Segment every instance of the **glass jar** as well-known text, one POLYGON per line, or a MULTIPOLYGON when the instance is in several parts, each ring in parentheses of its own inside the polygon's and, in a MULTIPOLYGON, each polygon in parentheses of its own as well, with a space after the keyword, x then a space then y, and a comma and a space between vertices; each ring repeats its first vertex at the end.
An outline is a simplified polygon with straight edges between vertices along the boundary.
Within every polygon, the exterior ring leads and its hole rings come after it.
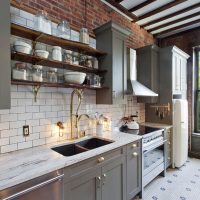
POLYGON ((39 82, 43 82, 43 71, 42 73, 43 66, 39 65, 33 65, 32 68, 33 68, 32 73, 32 77, 33 81, 39 82))
POLYGON ((87 56, 83 54, 81 54, 80 57, 79 61, 79 65, 84 66, 85 66, 85 61, 86 63, 87 56))
POLYGON ((93 61, 93 67, 94 69, 98 69, 99 68, 98 65, 98 60, 95 56, 92 61, 93 61))
POLYGON ((43 11, 39 11, 36 16, 35 19, 35 29, 42 32, 49 34, 51 34, 51 22, 48 17, 48 15, 46 11, 42 10, 43 11))
POLYGON ((63 20, 58 24, 57 29, 57 36, 61 38, 70 40, 71 38, 71 30, 69 24, 66 20, 63 20))
POLYGON ((73 59, 72 52, 71 50, 63 50, 63 61, 69 64, 72 64, 73 63, 73 59))
POLYGON ((89 68, 92 68, 93 66, 93 58, 91 56, 87 56, 87 57, 85 61, 85 66, 89 68))
POLYGON ((88 29, 86 28, 82 28, 80 31, 80 42, 87 44, 89 44, 89 36, 88 29))
POLYGON ((79 53, 75 52, 73 52, 73 64, 78 65, 79 65, 79 53))
POLYGON ((12 70, 12 78, 18 80, 27 80, 29 75, 27 68, 27 65, 24 63, 16 63, 14 68, 12 70))
POLYGON ((52 50, 52 59, 58 61, 62 61, 62 51, 61 47, 57 46, 54 46, 52 50))
POLYGON ((57 83, 58 81, 57 72, 57 68, 53 68, 49 69, 49 71, 47 73, 48 81, 52 83, 57 83))

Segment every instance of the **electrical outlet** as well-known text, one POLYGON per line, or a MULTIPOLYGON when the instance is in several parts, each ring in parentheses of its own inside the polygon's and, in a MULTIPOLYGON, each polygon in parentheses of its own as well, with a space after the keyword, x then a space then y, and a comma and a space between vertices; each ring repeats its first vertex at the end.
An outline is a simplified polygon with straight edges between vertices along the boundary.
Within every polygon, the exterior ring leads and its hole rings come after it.
POLYGON ((23 126, 23 136, 26 137, 30 135, 29 131, 29 127, 30 126, 27 125, 23 126))

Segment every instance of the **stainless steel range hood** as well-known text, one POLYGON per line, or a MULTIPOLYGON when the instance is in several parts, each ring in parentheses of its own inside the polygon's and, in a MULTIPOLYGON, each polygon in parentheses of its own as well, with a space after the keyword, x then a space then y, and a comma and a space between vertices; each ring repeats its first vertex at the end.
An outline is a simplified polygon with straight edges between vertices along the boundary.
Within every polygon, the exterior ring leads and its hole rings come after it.
POLYGON ((127 91, 128 94, 133 94, 135 96, 140 96, 155 97, 159 95, 157 94, 150 89, 145 86, 139 82, 137 80, 137 75, 136 58, 136 50, 132 49, 128 49, 127 52, 128 57, 127 66, 127 76, 128 80, 127 91))

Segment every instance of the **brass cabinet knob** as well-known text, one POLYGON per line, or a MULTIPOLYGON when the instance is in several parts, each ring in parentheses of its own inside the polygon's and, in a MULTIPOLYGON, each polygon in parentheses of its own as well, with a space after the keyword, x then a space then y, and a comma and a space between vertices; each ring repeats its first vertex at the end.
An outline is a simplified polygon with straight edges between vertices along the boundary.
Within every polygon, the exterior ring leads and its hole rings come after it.
POLYGON ((96 184, 97 188, 99 188, 101 187, 101 177, 99 175, 97 178, 96 176, 96 180, 97 186, 96 184))
POLYGON ((106 159, 104 157, 100 157, 99 159, 98 157, 98 162, 100 163, 104 161, 106 159))
POLYGON ((135 157, 139 155, 138 154, 137 152, 133 152, 133 154, 131 154, 135 157))
POLYGON ((172 158, 170 157, 166 158, 169 160, 172 158))
POLYGON ((135 148, 137 147, 137 144, 132 144, 132 147, 135 148))
POLYGON ((172 142, 168 142, 168 145, 172 144, 170 143, 172 142))
POLYGON ((103 174, 103 186, 105 183, 107 175, 105 174, 103 174))

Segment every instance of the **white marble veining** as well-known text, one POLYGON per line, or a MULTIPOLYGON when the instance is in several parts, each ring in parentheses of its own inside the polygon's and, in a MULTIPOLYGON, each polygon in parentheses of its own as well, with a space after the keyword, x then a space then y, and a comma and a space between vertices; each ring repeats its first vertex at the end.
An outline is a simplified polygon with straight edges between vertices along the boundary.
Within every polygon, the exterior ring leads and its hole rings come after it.
POLYGON ((79 154, 69 157, 65 157, 51 150, 51 147, 59 145, 70 142, 66 141, 61 143, 55 143, 51 145, 47 145, 14 152, 0 155, 0 191, 7 188, 29 180, 53 171, 76 163, 95 156, 99 155, 108 151, 125 145, 137 140, 141 138, 140 136, 123 133, 117 131, 108 132, 104 133, 103 138, 114 140, 114 142, 105 146, 79 154))

